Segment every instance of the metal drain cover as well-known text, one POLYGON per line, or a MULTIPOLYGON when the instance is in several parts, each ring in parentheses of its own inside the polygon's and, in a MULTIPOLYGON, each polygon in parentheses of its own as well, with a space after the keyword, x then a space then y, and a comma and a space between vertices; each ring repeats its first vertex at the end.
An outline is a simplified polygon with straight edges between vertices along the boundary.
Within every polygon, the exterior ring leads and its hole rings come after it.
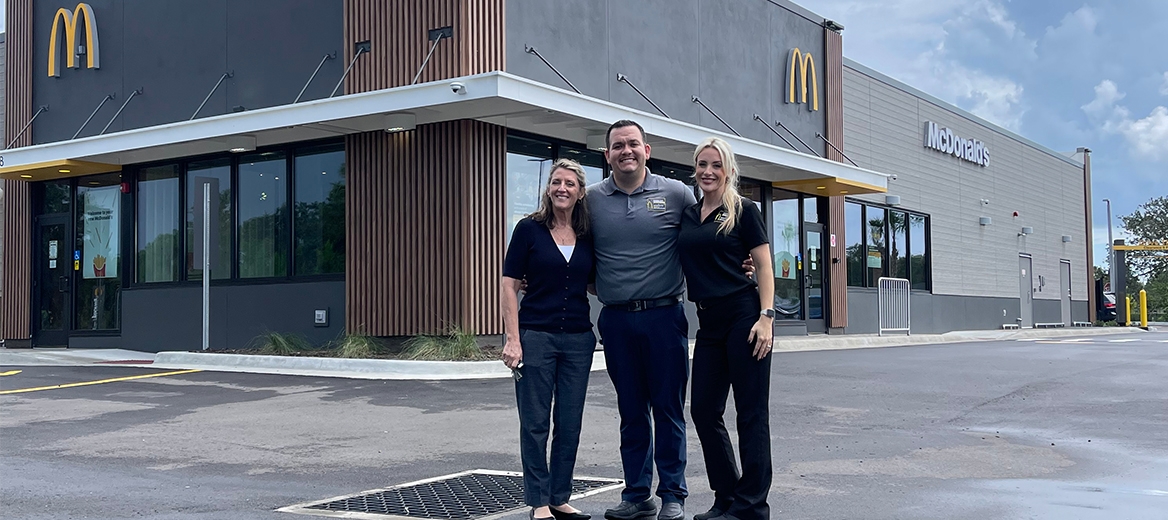
MULTIPOLYGON (((465 472, 374 490, 295 505, 277 509, 282 512, 343 518, 374 519, 389 519, 482 520, 527 506, 523 502, 523 478, 521 473, 484 470, 473 470, 465 472)), ((587 477, 573 480, 572 498, 576 499, 623 487, 622 480, 587 477)))

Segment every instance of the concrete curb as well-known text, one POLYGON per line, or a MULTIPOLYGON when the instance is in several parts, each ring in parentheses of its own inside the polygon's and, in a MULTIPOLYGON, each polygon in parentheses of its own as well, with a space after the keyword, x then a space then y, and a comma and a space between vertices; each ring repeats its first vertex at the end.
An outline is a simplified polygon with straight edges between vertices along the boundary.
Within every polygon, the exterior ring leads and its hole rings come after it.
POLYGON ((801 337, 791 340, 776 336, 775 353, 821 350, 832 350, 889 347, 935 344, 1055 338, 1069 336, 1091 336, 1138 333, 1147 332, 1142 329, 1134 327, 1083 327, 1078 328, 1029 329, 1023 330, 956 331, 943 334, 906 335, 838 335, 814 337, 801 337))
MULTIPOLYGON (((151 367, 169 369, 195 369, 211 371, 256 373, 386 380, 452 380, 508 378, 513 373, 498 360, 460 362, 330 358, 178 352, 160 352, 151 367)), ((605 369, 603 352, 595 352, 592 370, 605 369)))

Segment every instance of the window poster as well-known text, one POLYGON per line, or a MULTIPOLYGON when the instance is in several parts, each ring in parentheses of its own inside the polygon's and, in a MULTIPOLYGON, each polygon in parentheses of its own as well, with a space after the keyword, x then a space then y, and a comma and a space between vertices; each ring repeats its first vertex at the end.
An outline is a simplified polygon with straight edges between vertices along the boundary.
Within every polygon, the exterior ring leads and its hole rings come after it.
POLYGON ((120 186, 107 187, 86 189, 84 197, 85 203, 83 210, 84 225, 81 269, 83 277, 87 279, 104 278, 116 278, 118 274, 118 243, 120 186))

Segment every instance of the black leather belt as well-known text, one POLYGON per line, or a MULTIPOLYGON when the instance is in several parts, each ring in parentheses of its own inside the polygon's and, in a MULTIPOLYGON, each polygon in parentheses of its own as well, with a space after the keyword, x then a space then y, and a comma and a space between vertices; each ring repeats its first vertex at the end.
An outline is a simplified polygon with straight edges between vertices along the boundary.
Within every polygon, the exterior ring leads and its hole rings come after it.
POLYGON ((677 304, 679 301, 678 296, 644 300, 635 300, 622 303, 612 304, 606 305, 606 307, 624 311, 635 312, 660 307, 668 306, 677 304))

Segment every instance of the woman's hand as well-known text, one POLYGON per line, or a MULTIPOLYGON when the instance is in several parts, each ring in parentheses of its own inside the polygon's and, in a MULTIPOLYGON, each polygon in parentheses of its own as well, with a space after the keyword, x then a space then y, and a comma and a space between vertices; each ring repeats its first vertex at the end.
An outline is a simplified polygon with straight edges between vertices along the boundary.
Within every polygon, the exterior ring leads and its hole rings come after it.
POLYGON ((508 368, 515 369, 518 367, 522 359, 522 347, 519 338, 507 339, 504 346, 502 354, 503 362, 508 368))
POLYGON ((757 360, 761 360, 772 351, 773 344, 773 319, 761 315, 752 328, 747 340, 754 343, 753 355, 757 360))

